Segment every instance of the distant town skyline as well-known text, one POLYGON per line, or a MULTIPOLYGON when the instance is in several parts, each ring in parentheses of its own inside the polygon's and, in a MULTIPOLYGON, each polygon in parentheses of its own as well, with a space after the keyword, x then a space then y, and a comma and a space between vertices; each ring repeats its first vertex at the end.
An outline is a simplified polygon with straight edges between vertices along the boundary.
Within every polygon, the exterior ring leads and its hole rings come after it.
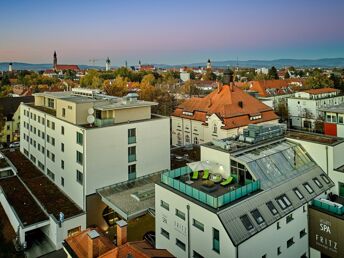
POLYGON ((199 1, 183 1, 179 0, 159 2, 151 0, 139 1, 72 1, 63 0, 56 2, 34 0, 30 1, 13 0, 2 3, 0 21, 0 62, 8 62, 51 63, 54 50, 57 51, 59 63, 93 64, 89 61, 96 58, 95 65, 105 65, 105 58, 110 57, 112 65, 123 65, 126 59, 131 64, 136 64, 140 60, 145 63, 178 64, 204 62, 208 59, 219 61, 236 59, 243 60, 255 59, 266 60, 285 58, 310 59, 344 57, 344 31, 340 29, 344 19, 341 12, 344 8, 344 1, 336 0, 329 1, 311 0, 298 1, 292 0, 287 2, 278 0, 256 1, 235 1, 229 0, 199 1))

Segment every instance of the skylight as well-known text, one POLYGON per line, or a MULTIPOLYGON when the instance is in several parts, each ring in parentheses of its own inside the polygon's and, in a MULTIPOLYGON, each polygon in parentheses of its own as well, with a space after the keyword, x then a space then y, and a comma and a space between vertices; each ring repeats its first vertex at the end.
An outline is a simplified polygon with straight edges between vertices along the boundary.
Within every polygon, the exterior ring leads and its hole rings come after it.
POLYGON ((330 182, 330 180, 326 177, 328 176, 322 175, 321 176, 321 177, 324 181, 325 183, 329 184, 330 182))
POLYGON ((314 192, 314 191, 308 183, 304 183, 303 185, 310 195, 311 194, 314 192))
POLYGON ((254 209, 256 210, 251 211, 251 214, 257 223, 259 225, 263 223, 265 221, 261 214, 258 210, 259 209, 254 209))
POLYGON ((266 203, 267 206, 273 215, 276 215, 278 212, 276 208, 272 202, 273 201, 270 201, 266 203))
POLYGON ((248 231, 252 229, 253 229, 253 225, 250 219, 247 214, 244 215, 240 217, 240 218, 243 224, 248 231))
POLYGON ((287 196, 284 194, 282 195, 277 198, 276 199, 276 200, 280 207, 284 210, 292 205, 291 204, 291 203, 287 196))
POLYGON ((301 192, 300 192, 298 188, 294 188, 293 190, 299 199, 302 200, 304 197, 301 192))
POLYGON ((313 178, 313 180, 318 187, 321 188, 323 187, 323 184, 317 179, 319 178, 313 178))

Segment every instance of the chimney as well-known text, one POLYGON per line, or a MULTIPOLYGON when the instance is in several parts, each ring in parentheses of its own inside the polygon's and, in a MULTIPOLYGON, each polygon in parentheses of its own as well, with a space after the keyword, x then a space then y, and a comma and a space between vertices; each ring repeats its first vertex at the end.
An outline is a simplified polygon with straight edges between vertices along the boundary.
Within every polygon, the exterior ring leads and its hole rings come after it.
POLYGON ((100 236, 98 232, 96 230, 92 230, 87 233, 87 258, 93 258, 98 256, 98 253, 95 252, 95 247, 94 249, 95 242, 94 242, 96 238, 98 238, 100 236))
POLYGON ((126 243, 127 241, 127 225, 128 225, 126 221, 122 220, 116 222, 117 226, 117 246, 120 246, 126 243))

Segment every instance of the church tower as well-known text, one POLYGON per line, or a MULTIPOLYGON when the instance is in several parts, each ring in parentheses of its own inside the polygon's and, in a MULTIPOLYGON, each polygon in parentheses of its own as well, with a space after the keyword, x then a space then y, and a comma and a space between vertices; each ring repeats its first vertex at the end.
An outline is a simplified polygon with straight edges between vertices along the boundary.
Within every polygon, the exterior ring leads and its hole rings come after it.
POLYGON ((107 57, 106 62, 106 71, 109 71, 110 69, 111 62, 109 58, 110 57, 107 57))
POLYGON ((207 65, 207 69, 212 69, 212 67, 210 59, 208 59, 207 65))
POLYGON ((56 51, 54 51, 53 60, 53 69, 56 69, 57 65, 57 56, 56 51))

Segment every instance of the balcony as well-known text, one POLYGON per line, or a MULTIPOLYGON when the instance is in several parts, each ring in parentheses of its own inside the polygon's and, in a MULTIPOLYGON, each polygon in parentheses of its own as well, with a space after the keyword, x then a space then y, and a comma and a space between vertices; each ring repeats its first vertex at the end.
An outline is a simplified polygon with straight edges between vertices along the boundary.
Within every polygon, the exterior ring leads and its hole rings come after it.
POLYGON ((107 119, 102 119, 96 118, 95 121, 95 125, 98 127, 100 127, 112 125, 114 124, 114 120, 113 118, 107 119))
POLYGON ((205 190, 205 182, 209 180, 202 180, 202 175, 197 180, 190 181, 192 174, 192 170, 188 167, 183 167, 173 170, 167 171, 161 175, 161 182, 171 187, 176 190, 185 194, 213 208, 219 208, 223 206, 259 190, 260 190, 260 182, 259 180, 249 183, 245 185, 241 185, 238 183, 234 183, 227 186, 223 186, 219 183, 215 184, 215 189, 210 192, 205 190))
POLYGON ((136 143, 136 136, 132 136, 128 137, 128 144, 132 144, 136 143))
POLYGON ((130 154, 132 155, 128 155, 128 162, 132 162, 136 161, 136 154, 130 154))
POLYGON ((342 216, 344 215, 344 198, 342 197, 334 196, 329 200, 321 197, 313 200, 312 203, 313 206, 317 207, 326 211, 330 213, 342 216))

